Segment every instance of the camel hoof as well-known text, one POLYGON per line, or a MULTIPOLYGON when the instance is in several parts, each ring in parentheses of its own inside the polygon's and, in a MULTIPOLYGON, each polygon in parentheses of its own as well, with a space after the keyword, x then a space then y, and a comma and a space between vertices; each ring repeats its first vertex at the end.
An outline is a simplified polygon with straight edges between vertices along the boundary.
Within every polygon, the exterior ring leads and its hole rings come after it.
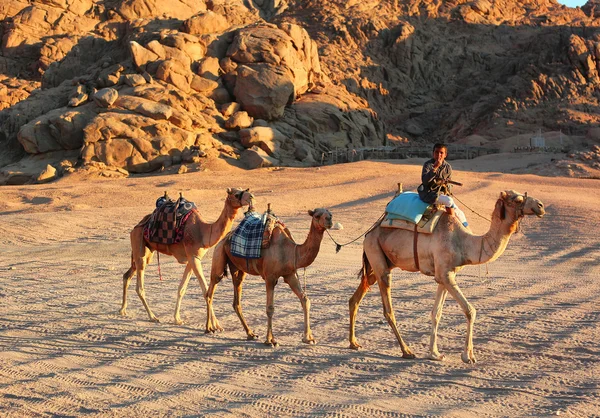
POLYGON ((274 340, 270 341, 266 340, 264 344, 266 345, 274 348, 279 346, 279 343, 274 340))
POLYGON ((316 345, 316 341, 313 338, 309 339, 303 338, 303 343, 311 345, 316 345))
POLYGON ((417 357, 412 353, 403 353, 402 358, 407 359, 414 359, 417 357))
POLYGON ((173 322, 177 325, 183 325, 184 323, 184 321, 180 319, 177 319, 173 322))
POLYGON ((127 315, 126 310, 122 309, 119 311, 119 315, 121 316, 125 316, 127 315))
POLYGON ((150 320, 151 322, 156 323, 160 323, 160 320, 156 317, 151 317, 150 320))
POLYGON ((443 354, 438 354, 440 353, 434 354, 433 353, 429 355, 429 359, 431 360, 438 361, 444 361, 446 358, 447 357, 443 354))
POLYGON ((258 336, 253 333, 251 333, 247 335, 247 340, 250 341, 257 340, 258 338, 258 336))
POLYGON ((470 354, 463 353, 461 356, 462 361, 467 364, 474 364, 476 363, 476 359, 474 355, 472 354, 468 355, 470 354))
POLYGON ((356 343, 350 343, 349 348, 354 350, 358 350, 363 347, 360 344, 356 343))

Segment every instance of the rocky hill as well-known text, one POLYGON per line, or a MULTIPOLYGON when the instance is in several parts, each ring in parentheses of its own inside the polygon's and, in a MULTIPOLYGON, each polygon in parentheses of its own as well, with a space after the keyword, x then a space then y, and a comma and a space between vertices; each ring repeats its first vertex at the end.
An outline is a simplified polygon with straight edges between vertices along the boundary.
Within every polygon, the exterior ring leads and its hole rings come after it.
POLYGON ((600 1, 590 1, 580 9, 567 8, 552 0, 410 0, 406 1, 346 0, 211 0, 207 1, 177 0, 58 0, 18 1, 0 1, 2 47, 0 62, 0 183, 43 181, 78 168, 100 170, 106 175, 148 172, 161 169, 198 170, 217 157, 250 168, 274 165, 308 166, 318 161, 324 151, 383 145, 390 141, 425 143, 439 140, 458 142, 477 137, 478 144, 494 143, 507 137, 543 129, 587 137, 588 145, 599 144, 600 1))

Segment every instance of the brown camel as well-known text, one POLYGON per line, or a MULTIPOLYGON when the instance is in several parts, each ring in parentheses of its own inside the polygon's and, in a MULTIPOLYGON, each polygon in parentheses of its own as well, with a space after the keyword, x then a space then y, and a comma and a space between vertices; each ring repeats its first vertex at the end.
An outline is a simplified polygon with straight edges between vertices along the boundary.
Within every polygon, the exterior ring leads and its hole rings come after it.
POLYGON ((218 219, 213 223, 208 223, 204 221, 198 212, 192 213, 185 223, 183 238, 178 244, 166 245, 146 241, 143 236, 143 226, 145 222, 151 215, 147 215, 130 233, 130 238, 132 251, 131 266, 123 276, 123 297, 120 315, 126 315, 128 286, 133 275, 137 271, 137 284, 136 291, 144 306, 151 321, 159 322, 158 318, 152 312, 145 298, 144 281, 144 270, 151 261, 155 251, 164 254, 174 256, 180 264, 186 264, 179 286, 174 318, 177 325, 183 323, 180 317, 180 308, 182 299, 187 289, 192 270, 199 281, 204 295, 206 295, 207 287, 201 263, 203 257, 209 249, 217 243, 231 230, 234 218, 240 208, 251 204, 253 196, 247 189, 228 188, 224 207, 218 219))
POLYGON ((462 293, 455 280, 455 276, 464 266, 486 263, 496 260, 505 250, 511 236, 518 229, 520 220, 526 215, 536 215, 541 218, 545 213, 544 205, 538 200, 510 190, 502 193, 496 203, 489 232, 481 236, 474 235, 460 224, 456 217, 443 214, 433 234, 419 234, 417 251, 419 268, 417 268, 413 249, 414 232, 406 230, 389 228, 378 226, 366 235, 363 246, 363 267, 360 273, 361 283, 349 301, 350 319, 350 329, 349 334, 350 348, 356 349, 360 347, 355 336, 355 321, 359 305, 371 285, 377 281, 383 302, 384 315, 394 332, 402 350, 404 358, 414 358, 414 355, 402 338, 397 327, 391 300, 391 270, 396 267, 406 271, 419 272, 429 276, 433 276, 438 285, 431 317, 432 325, 429 350, 431 359, 441 360, 445 357, 439 353, 437 345, 437 328, 442 315, 442 308, 448 292, 457 302, 467 317, 467 331, 465 347, 461 357, 465 363, 475 363, 476 359, 474 355, 472 337, 476 311, 462 293))
POLYGON ((326 209, 318 208, 313 211, 309 210, 308 214, 312 217, 309 233, 304 243, 300 245, 296 244, 288 230, 280 226, 274 229, 269 247, 262 250, 261 257, 257 259, 248 259, 232 256, 229 240, 225 239, 216 246, 213 255, 210 282, 207 295, 207 321, 206 332, 222 331, 214 312, 212 304, 214 292, 217 285, 226 274, 227 265, 231 272, 234 289, 234 298, 233 307, 240 320, 249 340, 256 339, 257 335, 250 329, 243 315, 241 306, 242 290, 242 284, 247 274, 260 275, 265 280, 267 297, 266 310, 268 320, 267 329, 266 345, 275 346, 279 345, 272 334, 272 319, 274 311, 274 290, 279 278, 283 277, 285 281, 300 300, 304 314, 304 331, 303 342, 309 344, 315 343, 310 326, 310 300, 302 289, 297 273, 297 269, 310 266, 318 254, 325 230, 332 227, 332 214, 326 209))

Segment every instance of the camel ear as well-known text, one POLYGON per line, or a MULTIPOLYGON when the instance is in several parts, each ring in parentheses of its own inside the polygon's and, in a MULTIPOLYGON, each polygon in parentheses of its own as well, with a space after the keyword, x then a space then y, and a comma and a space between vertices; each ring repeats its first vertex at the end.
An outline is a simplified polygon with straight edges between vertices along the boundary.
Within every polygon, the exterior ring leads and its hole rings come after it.
POLYGON ((312 210, 308 210, 308 215, 312 217, 312 215, 313 217, 315 212, 312 210))
POLYGON ((503 190, 500 194, 500 198, 504 200, 506 199, 507 195, 508 194, 504 191, 503 190))
POLYGON ((232 193, 232 189, 231 188, 227 188, 227 190, 226 190, 228 194, 231 194, 232 193))
POLYGON ((524 197, 520 195, 515 198, 515 202, 520 204, 521 203, 524 201, 524 197))

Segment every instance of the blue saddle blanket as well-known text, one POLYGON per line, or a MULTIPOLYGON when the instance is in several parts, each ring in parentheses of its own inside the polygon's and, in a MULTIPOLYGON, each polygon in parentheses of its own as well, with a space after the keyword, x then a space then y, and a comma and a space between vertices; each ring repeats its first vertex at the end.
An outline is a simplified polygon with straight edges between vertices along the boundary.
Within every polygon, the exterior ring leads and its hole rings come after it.
POLYGON ((258 214, 259 213, 252 211, 254 212, 247 212, 244 218, 233 232, 231 239, 231 254, 235 256, 246 258, 260 258, 261 254, 261 247, 266 220, 266 216, 258 214))
POLYGON ((388 215, 388 219, 400 219, 416 223, 420 221, 429 204, 422 201, 417 192, 404 192, 399 195, 389 202, 386 208, 386 211, 388 215))

